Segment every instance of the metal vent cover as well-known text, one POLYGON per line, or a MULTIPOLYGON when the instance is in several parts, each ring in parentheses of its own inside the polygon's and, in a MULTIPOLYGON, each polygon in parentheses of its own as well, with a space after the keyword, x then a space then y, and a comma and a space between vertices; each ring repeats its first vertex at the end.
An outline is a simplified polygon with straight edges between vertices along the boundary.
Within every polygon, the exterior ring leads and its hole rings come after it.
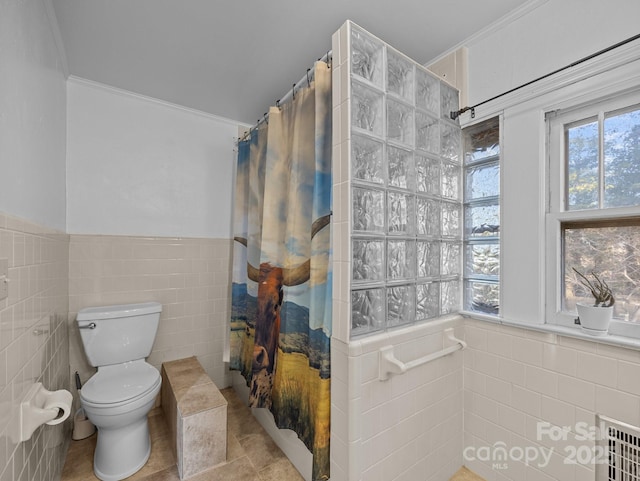
POLYGON ((596 468, 596 481, 640 481, 640 428, 597 414, 597 422, 601 429, 601 435, 598 441, 598 447, 603 456, 596 468))

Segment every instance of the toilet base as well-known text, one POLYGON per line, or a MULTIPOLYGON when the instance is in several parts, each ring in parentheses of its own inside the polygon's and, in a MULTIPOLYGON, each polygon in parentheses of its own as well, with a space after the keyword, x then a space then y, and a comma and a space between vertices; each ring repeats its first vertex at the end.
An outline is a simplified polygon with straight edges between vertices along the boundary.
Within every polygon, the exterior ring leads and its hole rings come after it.
POLYGON ((112 429, 98 428, 97 443, 94 458, 94 473, 101 481, 119 481, 132 475, 141 469, 149 459, 151 450, 151 445, 147 418, 146 416, 133 425, 129 425, 124 428, 112 429))

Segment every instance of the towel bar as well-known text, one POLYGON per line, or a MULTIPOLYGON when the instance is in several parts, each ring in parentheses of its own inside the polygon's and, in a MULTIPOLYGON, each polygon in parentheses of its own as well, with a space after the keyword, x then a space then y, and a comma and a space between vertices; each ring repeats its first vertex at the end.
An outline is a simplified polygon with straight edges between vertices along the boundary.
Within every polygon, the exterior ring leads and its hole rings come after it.
POLYGON ((390 345, 380 348, 379 353, 379 380, 384 381, 388 379, 390 374, 403 374, 409 370, 455 352, 466 348, 466 342, 455 337, 453 333, 453 328, 449 328, 444 330, 445 339, 453 343, 453 344, 439 351, 422 357, 406 363, 399 360, 394 356, 394 346, 390 345))

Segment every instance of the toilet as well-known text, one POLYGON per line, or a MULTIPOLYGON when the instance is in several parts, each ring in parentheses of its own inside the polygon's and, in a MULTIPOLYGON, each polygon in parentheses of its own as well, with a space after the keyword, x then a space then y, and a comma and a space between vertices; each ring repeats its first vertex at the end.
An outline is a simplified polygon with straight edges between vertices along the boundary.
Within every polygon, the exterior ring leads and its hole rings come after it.
POLYGON ((151 448, 147 418, 148 413, 154 405, 161 386, 161 376, 157 369, 144 360, 151 352, 158 326, 162 305, 156 302, 86 308, 79 311, 76 319, 87 360, 99 370, 81 387, 80 394, 81 405, 90 421, 98 428, 97 441, 94 457, 94 474, 103 481, 117 481, 132 475, 143 467, 149 458, 151 448))

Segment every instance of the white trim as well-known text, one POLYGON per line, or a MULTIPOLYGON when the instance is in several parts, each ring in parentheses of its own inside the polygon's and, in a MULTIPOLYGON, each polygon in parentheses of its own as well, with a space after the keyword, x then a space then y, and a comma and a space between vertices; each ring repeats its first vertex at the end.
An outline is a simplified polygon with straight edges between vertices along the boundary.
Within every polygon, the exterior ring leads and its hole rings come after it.
MULTIPOLYGON (((462 116, 461 123, 464 128, 502 113, 501 134, 505 139, 501 145, 501 192, 502 208, 515 199, 505 197, 504 178, 508 165, 513 172, 518 163, 518 146, 509 141, 512 131, 515 138, 526 139, 528 149, 525 167, 529 175, 533 174, 533 162, 537 162, 537 172, 540 177, 534 181, 540 186, 535 220, 532 204, 527 207, 528 223, 532 226, 537 221, 536 231, 539 237, 535 254, 539 261, 536 279, 526 283, 529 289, 537 288, 531 293, 536 297, 528 302, 529 310, 514 306, 512 299, 504 299, 505 292, 503 288, 505 280, 513 281, 519 274, 513 269, 509 270, 506 261, 501 263, 501 314, 517 319, 524 315, 527 322, 514 322, 500 317, 496 318, 480 316, 473 312, 464 314, 477 319, 528 328, 611 344, 640 349, 640 339, 625 338, 624 334, 634 335, 630 330, 639 329, 635 324, 614 322, 610 331, 613 335, 597 340, 573 326, 573 317, 565 315, 564 324, 544 324, 553 320, 550 314, 556 307, 553 303, 555 288, 549 281, 559 268, 555 260, 560 247, 559 242, 552 234, 554 230, 553 222, 559 222, 559 218, 549 216, 549 181, 559 178, 556 171, 550 171, 549 164, 545 115, 557 110, 569 109, 638 89, 640 85, 640 41, 634 41, 584 63, 497 99, 478 108, 474 120, 468 112, 462 116), (536 147, 540 150, 534 153, 529 150, 536 147), (530 134, 522 130, 526 126, 530 134)), ((505 229, 501 234, 501 256, 513 251, 511 239, 508 235, 505 223, 505 229)), ((521 225, 512 224, 509 233, 513 234, 513 229, 521 225)), ((581 214, 570 212, 566 216, 577 216, 581 214)), ((506 220, 501 211, 501 225, 506 220)), ((527 248, 534 249, 534 244, 530 243, 527 248)))
MULTIPOLYGON (((625 89, 618 92, 607 89, 606 96, 601 96, 598 90, 589 97, 582 96, 581 101, 575 103, 575 109, 570 102, 564 102, 565 108, 551 119, 547 120, 548 124, 546 131, 548 145, 546 159, 548 172, 546 218, 545 222, 546 270, 546 323, 573 329, 575 314, 562 311, 561 277, 562 273, 561 223, 571 221, 591 221, 614 218, 635 217, 640 216, 640 207, 636 206, 619 208, 601 208, 581 210, 567 210, 565 190, 566 179, 565 162, 565 125, 581 119, 592 117, 604 110, 613 111, 627 105, 637 105, 640 101, 640 88, 637 84, 632 92, 625 89)), ((610 332, 622 336, 630 336, 640 339, 640 325, 617 320, 611 322, 610 332)))
POLYGON ((455 45, 439 55, 423 64, 426 67, 435 63, 453 53, 462 47, 468 47, 493 34, 497 33, 520 18, 528 14, 548 2, 550 0, 530 0, 500 18, 482 29, 465 38, 465 40, 455 45))
POLYGON ((459 314, 451 314, 405 326, 401 326, 382 332, 355 338, 350 340, 347 347, 349 357, 354 357, 369 353, 377 352, 383 347, 390 344, 395 345, 410 341, 419 337, 440 332, 447 328, 458 326, 462 318, 459 314))
POLYGON ((614 92, 637 87, 639 83, 640 73, 634 63, 640 59, 640 40, 636 40, 615 49, 576 66, 534 83, 528 86, 499 98, 478 108, 476 112, 476 116, 473 120, 469 111, 461 115, 460 120, 463 128, 472 123, 483 119, 492 117, 507 109, 513 108, 522 109, 529 109, 533 106, 523 104, 533 101, 541 106, 545 112, 565 108, 569 105, 578 105, 582 96, 591 97, 604 97, 607 91, 614 92), (547 95, 551 94, 550 103, 539 104, 547 95), (566 87, 572 87, 570 94, 557 92, 566 87), (617 73, 613 75, 615 69, 620 69, 617 73))
POLYGON ((640 351, 640 338, 634 338, 625 336, 618 334, 610 334, 606 336, 594 336, 583 332, 578 328, 565 326, 554 324, 534 324, 494 317, 480 316, 474 313, 465 312, 460 314, 465 318, 472 319, 484 322, 490 322, 510 327, 515 327, 523 329, 554 334, 577 339, 592 341, 598 343, 616 346, 640 351))
POLYGON ((67 80, 70 83, 74 83, 96 89, 101 90, 124 97, 132 98, 152 103, 175 110, 180 111, 194 115, 236 126, 249 128, 251 125, 199 110, 186 107, 159 99, 147 96, 94 81, 75 76, 76 75, 70 75, 67 80))

